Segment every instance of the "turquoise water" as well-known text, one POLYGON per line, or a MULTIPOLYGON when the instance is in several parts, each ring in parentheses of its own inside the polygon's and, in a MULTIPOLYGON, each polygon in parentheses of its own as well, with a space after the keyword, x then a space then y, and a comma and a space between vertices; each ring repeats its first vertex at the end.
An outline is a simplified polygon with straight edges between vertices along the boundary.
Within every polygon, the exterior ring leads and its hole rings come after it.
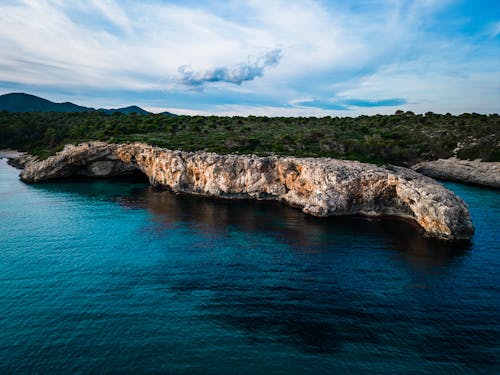
POLYGON ((468 202, 477 233, 470 244, 453 245, 422 239, 408 223, 351 218, 318 219, 305 216, 299 211, 267 202, 233 202, 201 199, 153 190, 142 181, 82 181, 25 185, 17 179, 17 171, 1 160, 0 173, 0 373, 168 373, 223 374, 414 373, 492 373, 500 371, 500 194, 496 191, 450 183, 446 185, 468 202))

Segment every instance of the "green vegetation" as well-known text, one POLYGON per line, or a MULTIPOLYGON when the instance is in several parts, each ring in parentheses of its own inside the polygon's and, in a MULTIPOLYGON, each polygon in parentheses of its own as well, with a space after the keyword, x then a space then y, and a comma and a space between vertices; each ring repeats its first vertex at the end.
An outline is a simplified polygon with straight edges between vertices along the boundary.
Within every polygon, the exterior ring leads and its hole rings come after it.
POLYGON ((361 116, 356 118, 325 117, 321 118, 301 118, 233 117, 171 116, 159 114, 138 115, 117 113, 110 115, 99 112, 69 113, 22 113, 0 112, 0 148, 13 148, 25 151, 44 157, 61 149, 66 143, 78 143, 90 140, 101 140, 116 143, 138 141, 167 148, 190 151, 203 150, 221 153, 245 153, 344 158, 372 162, 408 165, 420 160, 430 160, 442 157, 450 157, 458 146, 458 157, 466 159, 481 158, 486 161, 500 161, 499 143, 500 115, 465 114, 457 116, 428 113, 421 115, 399 111, 394 115, 361 116))

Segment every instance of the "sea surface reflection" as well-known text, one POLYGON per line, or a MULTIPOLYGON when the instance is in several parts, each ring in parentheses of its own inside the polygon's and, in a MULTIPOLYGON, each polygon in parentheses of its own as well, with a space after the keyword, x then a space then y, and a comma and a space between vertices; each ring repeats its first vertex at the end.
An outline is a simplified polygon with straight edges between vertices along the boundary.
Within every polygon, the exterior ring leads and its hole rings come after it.
POLYGON ((288 207, 273 201, 258 201, 213 199, 176 194, 147 187, 132 199, 123 197, 116 200, 125 207, 146 209, 153 214, 153 221, 157 223, 160 232, 180 223, 188 223, 206 235, 219 235, 234 229, 256 235, 262 234, 271 235, 278 241, 290 246, 297 252, 324 252, 336 247, 364 247, 360 243, 366 241, 375 241, 386 249, 398 251, 402 258, 417 267, 428 266, 442 266, 467 252, 471 245, 467 242, 448 243, 444 241, 425 238, 416 226, 396 218, 368 218, 360 216, 317 218, 304 214, 300 210, 288 207))

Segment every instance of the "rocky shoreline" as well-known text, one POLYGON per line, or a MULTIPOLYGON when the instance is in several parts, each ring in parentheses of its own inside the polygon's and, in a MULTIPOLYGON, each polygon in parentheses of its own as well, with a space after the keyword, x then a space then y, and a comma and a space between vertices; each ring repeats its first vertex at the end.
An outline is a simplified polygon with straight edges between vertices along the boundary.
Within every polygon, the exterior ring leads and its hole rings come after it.
POLYGON ((0 152, 0 159, 5 158, 9 160, 12 160, 20 157, 21 156, 25 154, 16 150, 8 149, 1 149, 0 152))
POLYGON ((499 189, 500 187, 500 162, 485 162, 478 160, 470 161, 453 158, 441 159, 433 161, 428 161, 419 163, 413 166, 412 169, 427 176, 443 180, 456 181, 499 189))
POLYGON ((151 185, 176 192, 230 199, 245 199, 276 200, 301 209, 305 213, 320 217, 334 215, 396 216, 416 223, 427 236, 449 240, 471 239, 474 230, 466 204, 457 196, 432 179, 406 168, 400 167, 383 168, 372 164, 326 158, 260 157, 253 155, 221 155, 204 152, 186 152, 163 149, 139 143, 123 144, 109 144, 102 142, 89 142, 77 146, 69 145, 62 151, 44 161, 28 160, 20 176, 23 181, 30 183, 74 176, 105 177, 124 175, 141 172, 147 176, 151 185))

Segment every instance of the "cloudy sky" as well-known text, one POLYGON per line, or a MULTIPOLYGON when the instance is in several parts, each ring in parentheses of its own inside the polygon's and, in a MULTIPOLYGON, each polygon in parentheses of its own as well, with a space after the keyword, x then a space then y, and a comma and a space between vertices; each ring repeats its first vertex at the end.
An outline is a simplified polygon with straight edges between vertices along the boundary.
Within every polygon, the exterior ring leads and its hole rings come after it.
POLYGON ((325 0, 210 0, 206 1, 154 0, 143 1, 121 0, 28 0, 22 1, 0 0, 0 93, 27 92, 56 101, 72 101, 82 105, 101 107, 114 107, 135 104, 153 111, 167 110, 181 114, 356 116, 360 114, 391 113, 398 109, 418 112, 459 113, 467 112, 500 113, 500 0, 361 0, 357 1, 325 0))

